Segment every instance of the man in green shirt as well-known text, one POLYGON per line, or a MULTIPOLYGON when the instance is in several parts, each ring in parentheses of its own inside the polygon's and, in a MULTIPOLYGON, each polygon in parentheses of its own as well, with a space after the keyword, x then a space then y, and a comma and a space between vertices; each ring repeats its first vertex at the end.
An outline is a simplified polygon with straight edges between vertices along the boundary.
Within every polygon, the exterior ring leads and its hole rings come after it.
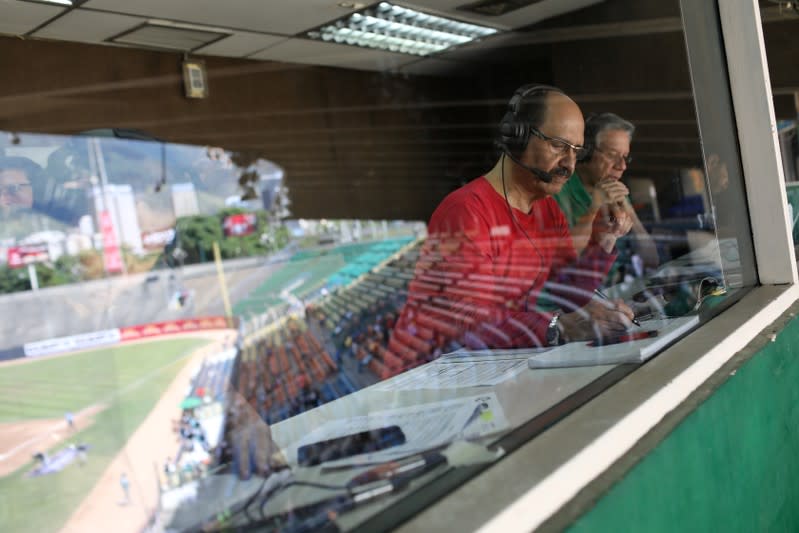
POLYGON ((627 246, 631 248, 630 252, 640 257, 644 267, 655 267, 660 263, 654 241, 643 226, 628 199, 629 190, 620 180, 630 161, 630 146, 635 128, 631 123, 612 113, 602 113, 586 117, 584 136, 587 155, 578 162, 575 171, 555 198, 562 210, 569 224, 577 255, 589 244, 594 224, 603 224, 626 213, 632 221, 632 228, 625 241, 618 242, 620 256, 617 265, 623 261, 627 246))

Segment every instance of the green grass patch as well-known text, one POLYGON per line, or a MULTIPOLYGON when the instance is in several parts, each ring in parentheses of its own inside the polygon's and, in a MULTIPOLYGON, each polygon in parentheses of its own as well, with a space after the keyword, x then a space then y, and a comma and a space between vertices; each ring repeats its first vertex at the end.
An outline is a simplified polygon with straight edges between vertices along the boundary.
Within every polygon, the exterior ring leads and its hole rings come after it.
MULTIPOLYGON (((197 348, 209 342, 204 339, 179 339, 132 345, 125 345, 0 369, 0 416, 4 421, 46 417, 62 418, 67 410, 75 412, 99 402, 109 406, 96 416, 93 425, 71 436, 68 443, 84 442, 90 446, 87 465, 79 466, 76 461, 60 472, 36 478, 24 477, 31 467, 31 463, 0 480, 0 522, 3 532, 54 531, 60 528, 90 491, 112 460, 152 409, 183 366, 186 356, 197 348)), ((131 492, 135 497, 137 479, 131 478, 131 492)), ((164 450, 163 460, 176 451, 177 445, 174 450, 164 450)), ((97 524, 97 528, 113 527, 109 524, 97 524)))
POLYGON ((298 295, 304 294, 311 288, 316 288, 326 280, 331 274, 344 266, 347 262, 339 255, 316 257, 300 261, 292 261, 273 272, 262 284, 252 291, 248 297, 234 304, 233 309, 234 314, 245 316, 249 313, 262 313, 267 309, 283 302, 279 295, 282 290, 291 287, 291 293, 298 295))

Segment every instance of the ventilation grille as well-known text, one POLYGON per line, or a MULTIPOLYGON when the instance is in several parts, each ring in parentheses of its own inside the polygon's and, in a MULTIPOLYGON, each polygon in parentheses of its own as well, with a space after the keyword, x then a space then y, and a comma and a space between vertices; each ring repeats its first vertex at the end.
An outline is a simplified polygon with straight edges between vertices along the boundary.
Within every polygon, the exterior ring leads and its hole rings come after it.
POLYGON ((479 0, 479 1, 457 7, 456 9, 473 13, 485 16, 500 16, 531 5, 541 2, 545 0, 479 0))
POLYGON ((220 30, 169 25, 158 23, 149 22, 109 39, 110 42, 141 47, 181 51, 191 51, 217 41, 230 35, 229 33, 220 30))

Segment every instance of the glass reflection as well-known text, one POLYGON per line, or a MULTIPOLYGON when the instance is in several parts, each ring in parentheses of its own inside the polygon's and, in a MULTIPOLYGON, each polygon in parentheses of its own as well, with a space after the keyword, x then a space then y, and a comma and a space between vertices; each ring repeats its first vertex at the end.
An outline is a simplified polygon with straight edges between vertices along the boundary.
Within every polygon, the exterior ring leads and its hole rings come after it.
MULTIPOLYGON (((285 112, 287 127, 264 136, 286 150, 242 149, 171 142, 131 129, 94 130, 74 136, 8 132, 0 148, 0 295, 11 319, 0 322, 0 434, 9 436, 0 452, 0 493, 9 498, 0 520, 8 531, 97 528, 97 524, 124 522, 133 530, 182 531, 348 529, 391 517, 392 505, 437 478, 469 466, 490 464, 512 448, 508 436, 521 427, 535 434, 545 429, 540 419, 566 416, 565 400, 585 401, 600 378, 615 379, 629 372, 710 317, 753 282, 749 233, 741 215, 743 191, 731 127, 719 128, 725 142, 711 143, 692 134, 676 139, 658 119, 660 93, 590 95, 528 86, 512 95, 497 86, 466 104, 406 85, 409 101, 394 100, 399 80, 374 77, 386 105, 369 100, 368 91, 322 112, 304 101, 285 112), (429 221, 298 218, 292 214, 292 193, 317 187, 315 180, 364 157, 363 138, 340 140, 326 129, 339 120, 381 138, 375 164, 355 165, 344 211, 370 196, 369 181, 389 182, 392 170, 409 179, 398 158, 468 169, 477 150, 492 158, 484 169, 458 177, 463 186, 450 194, 420 186, 408 204, 431 197, 442 201, 429 221), (290 128, 296 117, 312 125, 314 156, 285 153, 309 127, 290 128), (448 153, 437 132, 451 126, 466 149, 448 153), (422 130, 434 156, 412 144, 422 130), (471 122, 479 122, 480 139, 467 138, 471 122)), ((282 118, 285 110, 237 109, 234 115, 282 118)), ((258 146, 252 125, 230 136, 258 146)), ((574 56, 585 64, 597 60, 580 48, 574 56)), ((691 113, 686 130, 697 126, 691 113)))

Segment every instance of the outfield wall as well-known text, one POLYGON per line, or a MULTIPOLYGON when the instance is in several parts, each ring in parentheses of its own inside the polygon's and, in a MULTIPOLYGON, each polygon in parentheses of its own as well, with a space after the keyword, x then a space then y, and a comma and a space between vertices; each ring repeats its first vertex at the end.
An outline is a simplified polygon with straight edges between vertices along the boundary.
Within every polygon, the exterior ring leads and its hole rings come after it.
MULTIPOLYGON (((0 361, 5 350, 15 350, 27 343, 139 324, 190 318, 205 315, 220 315, 224 313, 215 264, 185 266, 182 270, 162 270, 29 291, 0 295, 0 308, 13 311, 10 319, 0 321, 0 361), (195 292, 187 307, 175 309, 169 306, 170 296, 181 287, 195 292)), ((224 267, 232 299, 249 290, 269 274, 271 268, 265 268, 265 257, 224 261, 224 267)))
POLYGON ((147 338, 170 334, 191 332, 204 330, 234 328, 236 323, 235 319, 228 320, 225 316, 213 316, 157 322, 97 331, 27 343, 23 345, 20 357, 38 357, 112 345, 147 338))
POLYGON ((7 348, 3 349, 0 349, 0 362, 5 361, 16 359, 24 357, 24 346, 15 346, 7 348))

